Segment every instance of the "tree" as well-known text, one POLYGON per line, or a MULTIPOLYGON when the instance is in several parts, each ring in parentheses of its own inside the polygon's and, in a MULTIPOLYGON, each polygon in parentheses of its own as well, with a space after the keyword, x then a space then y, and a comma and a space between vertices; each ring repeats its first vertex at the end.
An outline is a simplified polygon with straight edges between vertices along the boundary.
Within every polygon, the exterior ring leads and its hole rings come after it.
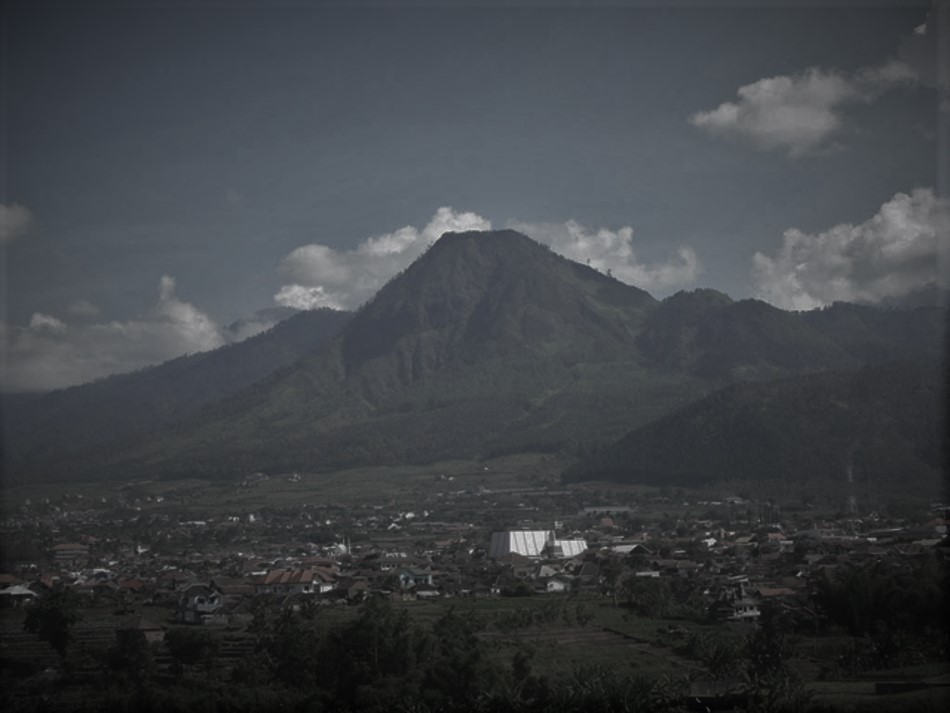
POLYGON ((73 640, 73 628, 81 620, 79 596, 65 587, 57 587, 46 596, 33 603, 30 607, 23 625, 27 632, 35 634, 42 640, 47 642, 56 652, 65 664, 67 650, 73 640))
POLYGON ((296 611, 289 607, 278 609, 267 631, 259 633, 259 641, 274 673, 279 680, 289 685, 308 687, 315 683, 320 668, 319 651, 322 640, 317 624, 316 608, 307 606, 296 611))
POLYGON ((750 697, 748 707, 749 713, 798 713, 808 709, 812 694, 804 686, 799 676, 788 669, 787 662, 794 652, 796 643, 792 634, 793 624, 790 616, 778 607, 764 605, 756 629, 746 640, 746 652, 748 659, 746 678, 750 688, 750 697))
POLYGON ((154 658, 144 632, 137 629, 121 629, 116 632, 117 640, 116 644, 109 652, 108 664, 113 670, 126 673, 133 681, 140 682, 148 678, 154 672, 154 658))
POLYGON ((363 605, 357 618, 329 631, 321 647, 319 669, 320 685, 327 689, 343 707, 390 710, 401 700, 419 689, 420 677, 423 672, 421 664, 431 656, 431 639, 411 623, 405 610, 397 612, 389 602, 379 597, 372 597, 363 605))
POLYGON ((813 599, 818 608, 824 611, 832 622, 844 628, 853 636, 863 636, 873 632, 878 621, 888 621, 895 613, 905 610, 900 600, 903 593, 892 572, 879 562, 863 566, 849 565, 840 567, 832 574, 825 570, 813 580, 813 599))
POLYGON ((169 654, 173 660, 173 666, 177 675, 181 676, 185 666, 195 666, 200 664, 209 670, 213 667, 214 661, 218 648, 218 641, 213 635, 206 631, 187 629, 172 629, 165 635, 165 643, 169 654))
POLYGON ((755 631, 746 638, 746 651, 749 662, 749 673, 751 678, 758 678, 772 676, 784 671, 788 659, 794 652, 796 642, 792 634, 793 623, 788 614, 777 607, 766 603, 762 607, 755 631))
POLYGON ((610 556, 601 564, 601 572, 605 582, 613 600, 614 607, 618 606, 621 585, 622 581, 629 572, 620 557, 610 556))
POLYGON ((434 646, 429 649, 431 660, 427 662, 427 671, 423 688, 428 693, 437 691, 441 698, 438 702, 449 708, 459 708, 474 702, 496 685, 495 676, 476 634, 480 623, 470 615, 464 616, 450 608, 433 626, 434 646))

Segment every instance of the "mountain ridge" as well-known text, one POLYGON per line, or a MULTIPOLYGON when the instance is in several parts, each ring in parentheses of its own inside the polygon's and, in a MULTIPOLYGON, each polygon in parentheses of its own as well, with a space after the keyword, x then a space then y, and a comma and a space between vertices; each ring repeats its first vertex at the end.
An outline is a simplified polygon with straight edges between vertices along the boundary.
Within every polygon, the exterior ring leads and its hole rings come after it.
POLYGON ((122 440, 160 428, 254 383, 325 345, 351 317, 350 313, 328 310, 319 310, 296 314, 253 337, 209 351, 175 358, 158 365, 31 397, 17 404, 4 397, 4 442, 17 447, 4 447, 5 457, 28 461, 37 449, 70 451, 122 440), (127 403, 134 403, 135 408, 123 408, 127 403))
MULTIPOLYGON (((67 461, 74 477, 238 477, 250 471, 314 470, 370 463, 418 462, 446 457, 476 457, 527 448, 564 449, 571 443, 613 441, 729 384, 859 367, 909 353, 939 359, 943 344, 934 327, 946 324, 946 310, 923 309, 892 314, 872 308, 831 307, 819 314, 786 312, 756 300, 734 300, 711 289, 680 293, 660 302, 644 291, 565 258, 516 231, 447 233, 413 264, 391 280, 318 349, 310 349, 261 378, 160 427, 145 438, 124 437, 67 461)), ((54 458, 20 464, 52 478, 65 462, 54 458)))
POLYGON ((800 375, 772 381, 737 383, 715 392, 627 435, 567 469, 562 476, 567 481, 600 480, 691 486, 731 480, 800 484, 843 483, 850 472, 859 488, 915 488, 933 495, 942 489, 948 453, 944 399, 946 387, 942 370, 935 364, 892 363, 851 370, 800 375))

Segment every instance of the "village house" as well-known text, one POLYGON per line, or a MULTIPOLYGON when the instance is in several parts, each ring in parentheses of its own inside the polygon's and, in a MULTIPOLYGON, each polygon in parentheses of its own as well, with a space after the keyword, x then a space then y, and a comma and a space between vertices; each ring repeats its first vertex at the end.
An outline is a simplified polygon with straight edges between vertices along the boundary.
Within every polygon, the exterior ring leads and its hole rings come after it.
POLYGON ((557 575, 547 579, 543 584, 543 591, 548 594, 558 594, 570 592, 572 587, 572 578, 565 575, 557 575))
POLYGON ((736 576, 712 585, 705 593, 706 597, 711 600, 711 611, 716 619, 735 621, 756 621, 760 615, 760 597, 758 591, 749 581, 748 577, 742 576, 736 576))
POLYGON ((423 586, 433 587, 433 576, 431 571, 426 571, 410 568, 400 568, 396 574, 401 590, 413 589, 417 589, 423 586))
POLYGON ((323 568, 314 567, 305 569, 286 569, 274 570, 257 577, 253 581, 255 595, 323 594, 332 590, 336 583, 336 575, 332 572, 323 568))
POLYGON ((86 564, 89 558, 89 548, 85 545, 77 543, 62 543, 55 545, 52 549, 52 557, 55 564, 60 567, 67 567, 86 564))
POLYGON ((0 590, 0 607, 18 607, 29 604, 37 597, 36 593, 26 586, 22 584, 14 584, 0 590))
POLYGON ((489 558, 497 559, 513 553, 532 558, 540 558, 544 556, 559 558, 569 558, 577 556, 587 550, 587 542, 582 539, 557 539, 553 530, 513 530, 515 531, 498 532, 492 533, 488 554, 489 558))
POLYGON ((218 588, 210 584, 194 583, 182 588, 179 592, 179 598, 176 613, 176 619, 182 623, 197 624, 207 624, 226 623, 226 618, 223 614, 223 594, 218 588))

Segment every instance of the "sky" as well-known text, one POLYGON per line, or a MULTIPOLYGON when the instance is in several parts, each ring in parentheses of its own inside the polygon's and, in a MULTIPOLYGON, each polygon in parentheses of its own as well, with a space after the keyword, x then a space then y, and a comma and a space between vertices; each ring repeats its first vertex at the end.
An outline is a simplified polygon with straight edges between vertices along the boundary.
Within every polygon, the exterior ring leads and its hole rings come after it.
POLYGON ((878 302, 948 281, 941 249, 948 235, 945 164, 950 87, 936 55, 946 48, 949 9, 946 2, 734 3, 562 2, 48 2, 6 2, 2 19, 2 182, 0 186, 0 336, 4 345, 0 391, 56 389, 227 344, 264 329, 289 309, 356 308, 447 230, 515 228, 568 256, 663 298, 681 289, 708 287, 790 309, 813 309, 838 300, 878 302))

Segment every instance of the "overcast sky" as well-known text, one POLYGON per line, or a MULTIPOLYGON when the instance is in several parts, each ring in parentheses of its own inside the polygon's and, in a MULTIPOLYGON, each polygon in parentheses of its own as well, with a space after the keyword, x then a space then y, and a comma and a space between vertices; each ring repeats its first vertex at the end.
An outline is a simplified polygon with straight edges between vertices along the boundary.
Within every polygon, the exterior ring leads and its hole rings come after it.
POLYGON ((226 325, 266 307, 356 307, 447 229, 512 227, 661 298, 680 289, 711 286, 738 298, 757 297, 787 309, 808 309, 837 300, 877 301, 939 281, 937 249, 948 231, 937 158, 950 110, 946 76, 937 76, 937 27, 948 20, 926 2, 818 4, 665 3, 393 3, 53 2, 6 3, 3 12, 3 178, 0 215, 5 390, 55 388, 228 343, 270 323, 264 314, 235 331, 226 325))

